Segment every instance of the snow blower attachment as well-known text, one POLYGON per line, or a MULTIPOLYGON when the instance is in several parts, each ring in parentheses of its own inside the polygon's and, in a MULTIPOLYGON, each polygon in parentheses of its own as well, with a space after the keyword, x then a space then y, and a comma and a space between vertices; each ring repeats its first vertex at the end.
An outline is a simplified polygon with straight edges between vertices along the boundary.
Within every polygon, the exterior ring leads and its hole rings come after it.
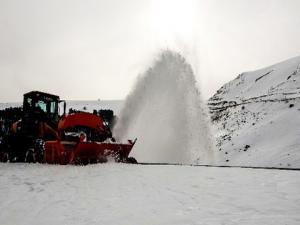
POLYGON ((52 141, 47 141, 45 144, 45 159, 46 163, 73 164, 78 164, 101 163, 106 162, 110 159, 118 162, 135 163, 137 161, 133 158, 128 156, 136 140, 133 143, 130 139, 127 144, 115 143, 115 141, 106 122, 99 116, 88 113, 79 113, 71 114, 59 120, 58 129, 58 140, 52 141))
POLYGON ((66 103, 57 96, 41 92, 34 91, 24 95, 23 108, 16 111, 21 112, 21 117, 16 120, 14 110, 10 110, 12 114, 0 112, 1 121, 6 124, 0 137, 0 161, 21 162, 43 162, 53 164, 86 164, 91 163, 106 162, 111 159, 117 162, 136 163, 137 161, 129 155, 136 141, 128 140, 128 143, 116 143, 112 135, 110 127, 110 123, 102 114, 95 111, 91 113, 73 111, 66 116, 66 103), (59 103, 64 103, 64 111, 61 117, 59 115, 59 103))

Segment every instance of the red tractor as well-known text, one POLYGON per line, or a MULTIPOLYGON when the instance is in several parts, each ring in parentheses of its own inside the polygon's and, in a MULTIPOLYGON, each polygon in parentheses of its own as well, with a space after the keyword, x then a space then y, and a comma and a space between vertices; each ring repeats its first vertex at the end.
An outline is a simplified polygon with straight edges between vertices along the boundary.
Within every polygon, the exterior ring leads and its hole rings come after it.
MULTIPOLYGON (((109 122, 96 113, 76 112, 66 115, 66 105, 65 101, 61 101, 58 96, 36 91, 24 94, 23 108, 21 114, 21 118, 10 125, 7 133, 2 138, 0 148, 0 161, 21 162, 35 162, 57 164, 86 164, 91 163, 106 162, 111 159, 117 162, 136 163, 136 159, 128 156, 136 141, 128 140, 128 143, 116 143, 112 135, 109 122), (63 103, 63 115, 59 116, 59 103, 63 103)), ((5 121, 6 117, 1 119, 5 121)))

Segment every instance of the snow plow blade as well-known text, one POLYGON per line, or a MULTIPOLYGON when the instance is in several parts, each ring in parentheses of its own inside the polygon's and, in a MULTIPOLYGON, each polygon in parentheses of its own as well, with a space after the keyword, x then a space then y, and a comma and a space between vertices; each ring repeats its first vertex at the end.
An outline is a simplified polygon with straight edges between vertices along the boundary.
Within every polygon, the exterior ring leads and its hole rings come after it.
POLYGON ((102 118, 94 114, 81 112, 79 113, 69 114, 60 120, 58 126, 58 139, 53 141, 46 141, 45 145, 44 162, 51 164, 59 164, 63 165, 70 164, 74 164, 85 165, 91 163, 103 163, 111 160, 116 162, 137 163, 137 162, 133 157, 128 157, 136 141, 128 140, 128 143, 117 143, 113 137, 110 129, 102 118))
POLYGON ((128 156, 134 145, 136 141, 129 140, 127 144, 119 143, 109 143, 87 142, 79 142, 79 143, 67 141, 61 141, 50 141, 46 142, 45 147, 45 152, 44 159, 46 163, 53 164, 62 164, 60 165, 75 164, 84 165, 92 163, 104 163, 110 160, 117 162, 136 163, 134 159, 128 156))

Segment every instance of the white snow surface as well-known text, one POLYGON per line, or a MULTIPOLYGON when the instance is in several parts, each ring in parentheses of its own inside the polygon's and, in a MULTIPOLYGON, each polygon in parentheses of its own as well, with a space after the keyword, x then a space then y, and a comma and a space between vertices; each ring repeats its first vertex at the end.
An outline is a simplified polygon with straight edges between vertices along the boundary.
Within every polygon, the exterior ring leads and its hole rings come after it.
POLYGON ((7 164, 1 163, 0 168, 0 224, 11 225, 51 225, 55 224, 90 225, 103 224, 110 225, 154 224, 173 225, 192 224, 197 225, 224 224, 228 225, 281 224, 296 225, 300 223, 300 171, 261 170, 232 168, 213 168, 182 166, 146 166, 110 163, 85 166, 69 166, 26 164, 7 164))
POLYGON ((300 57, 296 57, 260 70, 241 74, 234 80, 226 84, 209 100, 209 104, 212 114, 214 126, 214 131, 217 141, 217 148, 218 164, 237 165, 279 167, 287 167, 300 168, 300 57))

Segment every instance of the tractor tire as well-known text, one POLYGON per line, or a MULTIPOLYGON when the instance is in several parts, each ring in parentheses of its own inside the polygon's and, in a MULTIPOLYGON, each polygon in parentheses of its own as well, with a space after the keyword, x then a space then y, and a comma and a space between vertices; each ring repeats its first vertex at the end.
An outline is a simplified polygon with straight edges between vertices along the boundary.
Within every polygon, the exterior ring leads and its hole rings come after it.
POLYGON ((27 153, 26 151, 25 162, 30 163, 36 163, 36 159, 34 151, 32 149, 28 149, 27 153))
POLYGON ((0 162, 4 162, 4 163, 9 161, 9 157, 8 153, 4 152, 0 152, 0 162))
POLYGON ((45 162, 44 161, 45 144, 45 141, 41 139, 36 139, 34 142, 34 146, 35 158, 36 162, 41 163, 45 162))

